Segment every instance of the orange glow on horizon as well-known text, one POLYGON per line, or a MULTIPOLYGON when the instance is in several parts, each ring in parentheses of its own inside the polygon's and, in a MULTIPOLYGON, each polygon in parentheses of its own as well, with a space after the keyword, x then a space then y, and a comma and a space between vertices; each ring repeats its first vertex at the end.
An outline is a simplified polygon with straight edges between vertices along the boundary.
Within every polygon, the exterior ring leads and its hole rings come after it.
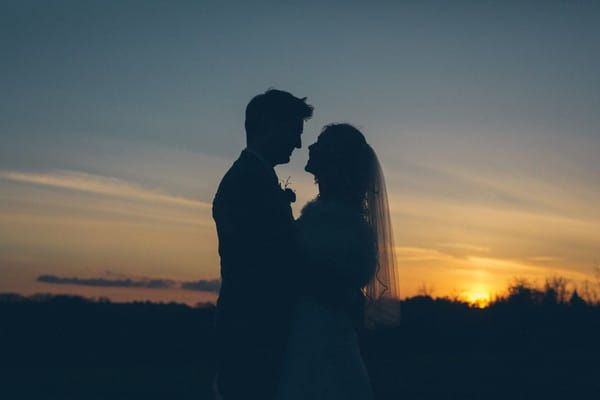
POLYGON ((489 306, 490 302, 490 296, 489 292, 485 291, 474 291, 470 292, 463 292, 463 296, 468 303, 472 306, 478 308, 485 308, 489 306))

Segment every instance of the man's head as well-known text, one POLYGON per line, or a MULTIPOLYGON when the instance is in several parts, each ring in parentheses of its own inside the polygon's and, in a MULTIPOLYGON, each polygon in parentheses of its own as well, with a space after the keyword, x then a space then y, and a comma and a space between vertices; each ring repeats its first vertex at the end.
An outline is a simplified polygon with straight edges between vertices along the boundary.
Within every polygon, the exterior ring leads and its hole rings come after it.
POLYGON ((304 122, 313 116, 313 107, 305 102, 306 98, 298 98, 287 92, 274 89, 270 89, 263 94, 257 95, 250 101, 246 108, 245 128, 247 141, 247 145, 259 151, 272 165, 283 164, 289 162, 291 154, 295 148, 301 148, 301 137, 304 122))

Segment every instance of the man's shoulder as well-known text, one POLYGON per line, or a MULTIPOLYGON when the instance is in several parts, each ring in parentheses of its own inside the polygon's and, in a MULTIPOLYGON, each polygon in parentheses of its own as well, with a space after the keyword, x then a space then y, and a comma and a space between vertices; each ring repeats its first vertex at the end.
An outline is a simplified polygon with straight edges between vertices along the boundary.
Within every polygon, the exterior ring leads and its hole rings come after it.
POLYGON ((246 182, 250 179, 260 177, 261 173, 259 166, 256 161, 251 158, 243 151, 238 158, 233 163, 221 180, 221 185, 226 184, 234 183, 238 184, 246 182))
POLYGON ((243 151, 238 158, 233 163, 221 180, 217 191, 216 198, 225 195, 230 195, 237 196, 237 193, 244 192, 248 190, 256 189, 261 183, 266 181, 265 172, 260 162, 243 151))

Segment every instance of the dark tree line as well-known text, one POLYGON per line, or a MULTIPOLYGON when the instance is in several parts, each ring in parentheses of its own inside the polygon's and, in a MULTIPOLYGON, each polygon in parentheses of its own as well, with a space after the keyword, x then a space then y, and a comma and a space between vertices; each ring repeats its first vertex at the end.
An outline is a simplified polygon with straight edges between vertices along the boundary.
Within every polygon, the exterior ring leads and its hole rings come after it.
MULTIPOLYGON (((487 308, 479 309, 459 300, 421 295, 401 301, 402 322, 399 326, 364 329, 360 334, 362 348, 378 399, 544 399, 565 398, 600 399, 600 306, 559 278, 551 278, 541 288, 517 279, 502 296, 496 298, 487 308)), ((0 398, 89 399, 210 399, 214 362, 213 305, 200 303, 195 307, 173 303, 113 303, 105 298, 93 300, 75 296, 0 294, 0 398)))

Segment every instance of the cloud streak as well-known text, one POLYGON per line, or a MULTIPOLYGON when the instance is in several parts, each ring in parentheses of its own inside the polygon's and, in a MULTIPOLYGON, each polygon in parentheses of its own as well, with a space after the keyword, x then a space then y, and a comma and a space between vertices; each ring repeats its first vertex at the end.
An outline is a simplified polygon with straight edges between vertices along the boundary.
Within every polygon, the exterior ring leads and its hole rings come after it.
POLYGON ((122 279, 87 278, 67 277, 61 277, 53 275, 41 275, 37 277, 37 281, 52 284, 71 284, 87 286, 114 287, 150 288, 154 289, 159 288, 168 288, 173 287, 175 281, 160 279, 146 279, 142 280, 122 279))
POLYGON ((199 280, 197 281, 190 281, 181 283, 181 289, 200 291, 218 292, 221 286, 221 280, 199 280))
POLYGON ((150 190, 138 184, 122 180, 117 178, 67 170, 59 170, 48 173, 32 173, 13 171, 0 171, 0 178, 15 182, 32 184, 79 191, 84 192, 160 203, 174 205, 199 208, 209 208, 210 204, 192 199, 176 196, 156 190, 150 190))
POLYGON ((122 287, 133 288, 156 289, 161 289, 172 288, 199 291, 212 292, 218 292, 220 288, 220 280, 177 281, 166 279, 152 279, 146 278, 134 280, 130 278, 116 279, 94 278, 64 277, 53 275, 39 275, 35 281, 51 284, 63 284, 102 287, 122 287))

